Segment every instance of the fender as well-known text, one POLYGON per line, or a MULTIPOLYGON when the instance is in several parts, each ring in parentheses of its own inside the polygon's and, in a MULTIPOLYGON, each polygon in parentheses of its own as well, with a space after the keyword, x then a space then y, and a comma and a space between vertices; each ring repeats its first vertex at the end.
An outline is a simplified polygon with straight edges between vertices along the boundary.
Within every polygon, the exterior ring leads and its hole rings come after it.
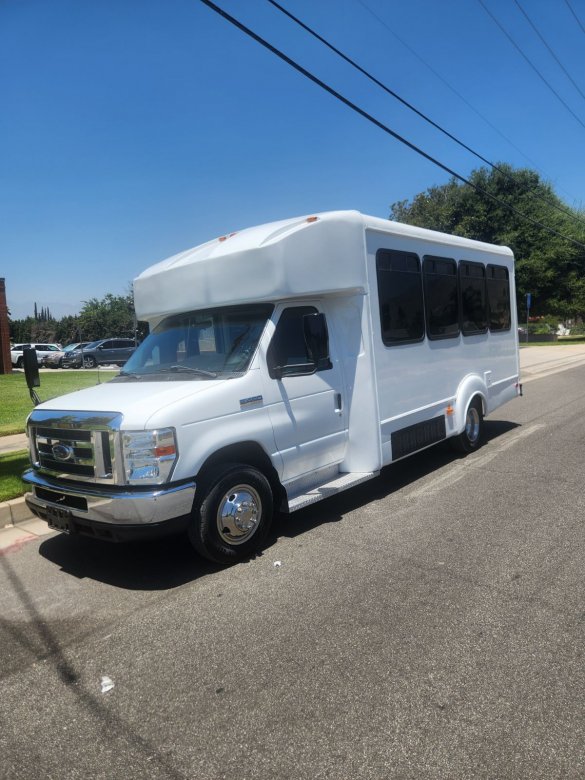
POLYGON ((478 374, 468 374, 459 384, 455 398, 453 421, 453 428, 452 435, 457 435, 464 431, 467 411, 472 399, 479 396, 482 404, 482 412, 485 417, 487 410, 487 388, 484 380, 478 374))

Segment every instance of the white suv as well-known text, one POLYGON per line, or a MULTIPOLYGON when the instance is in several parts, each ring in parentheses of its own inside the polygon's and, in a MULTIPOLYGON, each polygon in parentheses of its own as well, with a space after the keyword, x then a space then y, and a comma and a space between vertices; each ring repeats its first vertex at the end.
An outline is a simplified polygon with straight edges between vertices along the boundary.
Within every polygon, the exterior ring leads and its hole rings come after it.
POLYGON ((38 343, 26 343, 22 344, 15 344, 11 349, 11 357, 12 365, 19 368, 23 368, 23 351, 30 348, 35 349, 37 354, 37 362, 39 362, 41 358, 52 353, 52 352, 60 350, 60 346, 56 344, 38 343))

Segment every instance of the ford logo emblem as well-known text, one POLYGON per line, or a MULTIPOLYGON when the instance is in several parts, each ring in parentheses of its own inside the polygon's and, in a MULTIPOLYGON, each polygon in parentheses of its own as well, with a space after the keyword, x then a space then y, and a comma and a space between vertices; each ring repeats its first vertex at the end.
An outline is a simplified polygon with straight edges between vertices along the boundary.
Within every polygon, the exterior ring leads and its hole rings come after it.
POLYGON ((55 460, 63 462, 73 459, 74 451, 72 447, 61 443, 52 446, 52 453, 55 460))

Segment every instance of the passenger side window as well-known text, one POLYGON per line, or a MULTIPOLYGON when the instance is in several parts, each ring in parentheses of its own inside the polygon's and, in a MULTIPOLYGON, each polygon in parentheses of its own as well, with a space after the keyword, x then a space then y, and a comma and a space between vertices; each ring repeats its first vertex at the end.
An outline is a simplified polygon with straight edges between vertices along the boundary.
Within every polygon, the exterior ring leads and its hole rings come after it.
POLYGON ((459 263, 459 273, 461 304, 461 328, 464 335, 480 334, 487 332, 487 314, 485 269, 482 263, 463 261, 459 263))
POLYGON ((279 320, 267 354, 270 377, 305 375, 315 373, 317 368, 309 353, 305 340, 303 318, 306 314, 317 314, 315 307, 304 306, 287 308, 282 313, 279 320))
POLYGON ((505 266, 488 265, 486 270, 487 272, 487 288, 489 315, 489 327, 491 332, 509 330, 511 326, 511 317, 510 296, 509 279, 508 270, 505 266))
POLYGON ((459 333, 459 316, 457 270, 455 260, 446 258, 431 256, 424 256, 423 261, 423 269, 426 328, 429 339, 440 339, 457 337, 459 333))
POLYGON ((420 261, 415 253, 382 249, 376 253, 376 265, 382 337, 383 343, 388 346, 421 341, 424 337, 424 318, 423 295, 420 261))

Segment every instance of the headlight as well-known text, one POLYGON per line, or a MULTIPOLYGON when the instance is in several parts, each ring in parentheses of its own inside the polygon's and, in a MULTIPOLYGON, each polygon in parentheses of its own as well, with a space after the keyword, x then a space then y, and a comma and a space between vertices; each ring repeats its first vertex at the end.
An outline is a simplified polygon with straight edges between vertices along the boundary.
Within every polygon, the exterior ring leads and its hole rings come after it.
POLYGON ((161 484, 169 480, 178 455, 174 428, 166 428, 149 431, 128 431, 122 432, 122 444, 125 475, 127 484, 161 484))

